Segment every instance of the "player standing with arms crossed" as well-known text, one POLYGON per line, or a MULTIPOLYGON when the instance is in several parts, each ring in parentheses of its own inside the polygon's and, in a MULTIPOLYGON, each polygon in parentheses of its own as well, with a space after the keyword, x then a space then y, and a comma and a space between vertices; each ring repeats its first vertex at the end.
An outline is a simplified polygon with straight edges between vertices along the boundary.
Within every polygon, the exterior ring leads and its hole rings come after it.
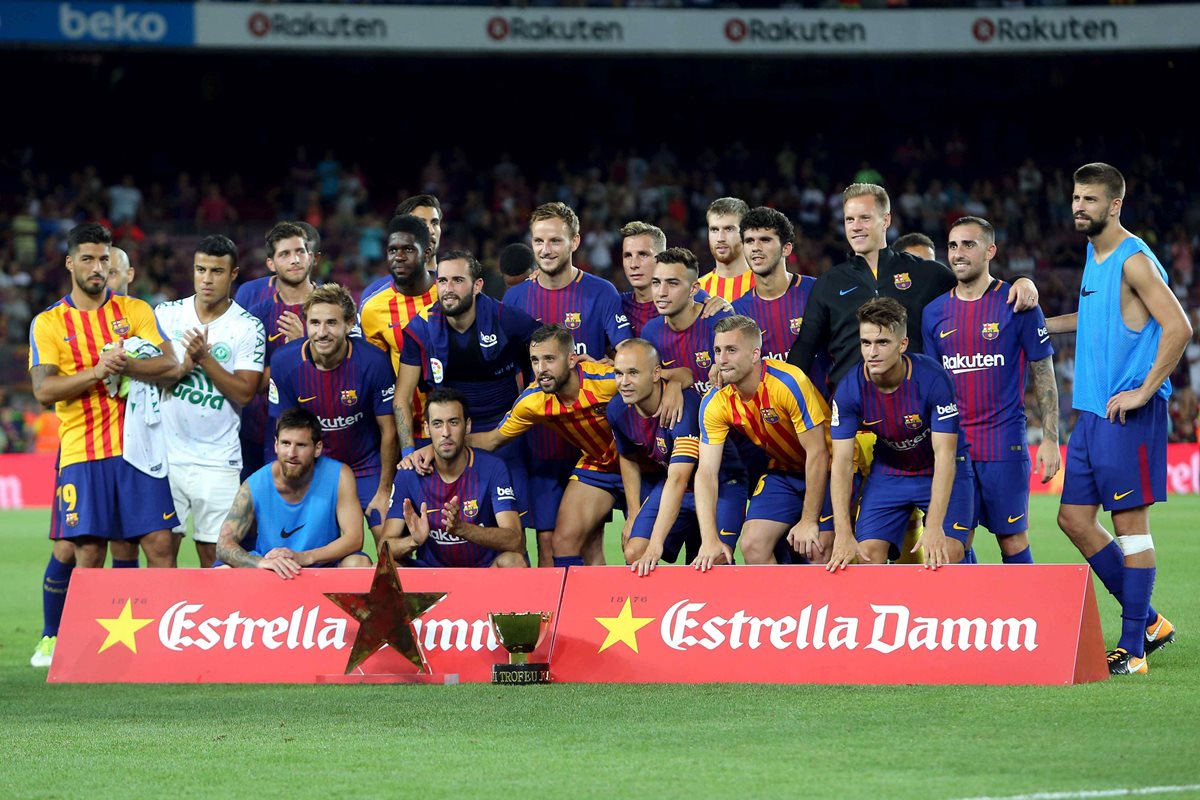
POLYGON ((1145 242, 1132 234, 1119 222, 1126 186, 1121 172, 1106 163, 1090 163, 1075 171, 1071 206, 1076 230, 1089 238, 1077 313, 1049 320, 1050 333, 1077 332, 1074 407, 1081 413, 1070 439, 1058 523, 1122 607, 1122 631, 1117 647, 1107 654, 1110 674, 1147 674, 1146 654, 1174 640, 1174 626, 1149 605, 1156 573, 1156 559, 1149 523, 1149 505, 1166 500, 1167 399, 1171 392, 1169 377, 1193 334, 1188 318, 1167 284, 1165 271, 1145 242), (1117 541, 1098 522, 1099 508, 1110 511, 1117 541))

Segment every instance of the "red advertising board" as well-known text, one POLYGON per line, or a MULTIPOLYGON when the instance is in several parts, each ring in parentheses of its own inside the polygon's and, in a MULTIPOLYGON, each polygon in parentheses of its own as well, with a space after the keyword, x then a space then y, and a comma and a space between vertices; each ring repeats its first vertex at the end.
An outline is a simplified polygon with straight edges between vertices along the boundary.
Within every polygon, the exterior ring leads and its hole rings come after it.
POLYGON ((0 454, 0 510, 29 508, 48 507, 53 503, 55 490, 56 454, 35 453, 31 454, 0 454))
MULTIPOLYGON (((263 570, 94 570, 78 570, 73 574, 57 646, 48 678, 49 682, 226 683, 308 683, 343 674, 359 624, 324 596, 326 592, 367 592, 375 572, 370 569, 305 569, 298 578, 285 581, 263 570)), ((492 664, 509 660, 507 652, 496 642, 487 618, 489 612, 558 611, 564 576, 564 570, 425 569, 400 571, 400 579, 405 591, 446 593, 446 597, 413 622, 432 673, 458 676, 461 681, 490 681, 492 664)), ((386 647, 365 661, 360 670, 366 674, 415 673, 415 667, 401 655, 386 647)), ((546 660, 552 643, 548 636, 531 660, 546 660)))
POLYGON ((553 680, 564 682, 698 683, 711 682, 919 684, 1064 684, 1107 679, 1105 652, 1089 570, 1085 565, 953 566, 929 572, 922 566, 854 566, 833 575, 818 567, 723 567, 701 575, 689 567, 664 567, 641 579, 624 568, 572 568, 568 574, 550 662, 553 680))

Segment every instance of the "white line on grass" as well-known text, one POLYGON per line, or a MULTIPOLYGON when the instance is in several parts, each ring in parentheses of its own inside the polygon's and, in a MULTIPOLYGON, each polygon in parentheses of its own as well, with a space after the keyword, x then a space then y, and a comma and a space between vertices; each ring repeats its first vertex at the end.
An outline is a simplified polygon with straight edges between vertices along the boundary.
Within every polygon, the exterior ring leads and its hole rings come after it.
POLYGON ((1200 784, 1171 786, 1158 786, 1135 788, 1123 788, 1103 790, 1090 790, 1051 792, 1043 792, 1030 794, 999 796, 986 796, 965 798, 961 800, 1074 800, 1088 798, 1098 798, 1121 797, 1179 793, 1193 791, 1200 791, 1200 784))

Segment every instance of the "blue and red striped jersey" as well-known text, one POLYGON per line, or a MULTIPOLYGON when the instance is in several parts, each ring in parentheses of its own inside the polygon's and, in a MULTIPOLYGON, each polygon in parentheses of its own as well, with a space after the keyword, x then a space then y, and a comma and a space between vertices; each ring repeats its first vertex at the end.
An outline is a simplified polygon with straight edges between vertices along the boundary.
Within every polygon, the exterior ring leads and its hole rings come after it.
MULTIPOLYGON (((252 306, 243 306, 253 316, 259 319, 263 324, 266 340, 264 364, 270 365, 273 353, 285 344, 284 335, 278 328, 278 321, 282 314, 289 311, 304 319, 302 304, 290 305, 282 302, 277 292, 273 289, 270 295, 264 300, 252 306)), ((269 404, 266 395, 257 394, 242 410, 242 437, 257 443, 264 443, 267 461, 273 460, 272 448, 267 444, 274 438, 268 435, 269 415, 269 404)))
POLYGON ((706 395, 711 387, 709 375, 713 362, 713 348, 714 328, 721 319, 732 315, 729 311, 721 311, 708 318, 698 317, 688 329, 676 332, 667 323, 665 317, 654 317, 642 331, 642 337, 654 345, 658 351, 663 369, 690 368, 694 381, 693 388, 699 397, 706 395))
POLYGON ((275 275, 269 275, 246 282, 240 285, 233 300, 244 309, 251 309, 255 306, 270 299, 275 294, 275 275))
MULTIPOLYGON (((902 355, 906 375, 898 387, 890 393, 881 392, 871 380, 865 363, 846 375, 838 385, 831 411, 831 434, 833 439, 853 439, 860 429, 876 433, 872 470, 891 475, 932 475, 934 464, 932 432, 959 434, 959 413, 950 376, 933 358, 920 354, 902 355)), ((963 456, 968 451, 965 437, 959 435, 957 454, 963 456)))
POLYGON ((421 563, 434 563, 450 567, 473 567, 485 561, 494 551, 446 531, 442 519, 442 507, 453 497, 458 497, 461 519, 465 522, 484 527, 497 527, 496 514, 508 511, 519 513, 514 489, 507 469, 503 461, 489 453, 467 448, 468 464, 454 482, 446 483, 436 469, 424 477, 411 470, 399 470, 396 476, 388 518, 404 519, 403 500, 407 498, 418 512, 423 502, 427 507, 430 533, 417 556, 421 563))
POLYGON ((1044 316, 1039 308, 1016 314, 1006 301, 1010 284, 995 279, 982 297, 973 301, 961 299, 954 290, 933 300, 923 312, 922 329, 925 353, 939 360, 952 377, 960 415, 960 426, 970 446, 972 461, 1001 461, 1027 459, 1024 396, 1027 363, 1050 357, 1053 353, 1044 316))
POLYGON ((329 371, 318 369, 311 359, 310 344, 307 340, 298 340, 278 349, 271 359, 271 375, 268 393, 271 417, 276 419, 286 408, 301 407, 315 414, 321 422, 323 434, 323 453, 349 465, 357 477, 377 476, 381 473, 380 450, 381 434, 377 417, 392 416, 395 379, 389 356, 377 347, 361 339, 350 339, 346 356, 340 364, 329 371))

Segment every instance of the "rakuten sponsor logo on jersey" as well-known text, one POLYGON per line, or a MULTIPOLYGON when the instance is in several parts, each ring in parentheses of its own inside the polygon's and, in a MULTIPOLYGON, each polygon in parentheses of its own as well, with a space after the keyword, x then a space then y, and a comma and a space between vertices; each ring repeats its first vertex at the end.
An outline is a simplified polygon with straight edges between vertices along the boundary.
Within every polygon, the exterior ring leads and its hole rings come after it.
POLYGON ((942 356, 942 364, 945 369, 956 374, 960 373, 980 371, 991 368, 1005 366, 1005 358, 1003 354, 987 354, 977 353, 971 355, 955 354, 942 356))
POLYGON ((513 15, 508 17, 496 16, 486 22, 486 31, 489 38, 497 42, 512 41, 535 42, 619 42, 625 40, 624 25, 615 21, 592 20, 582 17, 571 19, 556 19, 546 15, 539 17, 513 15))
POLYGON ((727 39, 732 42, 785 43, 865 44, 867 37, 866 27, 859 23, 832 22, 821 19, 814 21, 785 17, 768 19, 757 17, 733 18, 725 23, 724 32, 727 39))
POLYGON ((344 649, 347 645, 345 618, 321 617, 319 607, 297 606, 289 616, 266 618, 245 617, 235 610, 223 617, 203 615, 204 605, 183 600, 172 605, 158 623, 158 639, 166 649, 177 652, 193 648, 205 651, 215 648, 226 650, 248 650, 258 647, 270 650, 344 649))
POLYGON ((335 431, 349 429, 364 419, 364 412, 358 412, 349 416, 328 417, 318 416, 323 431, 335 431))
POLYGON ((663 643, 675 650, 687 650, 698 647, 711 651, 723 648, 732 650, 770 648, 776 650, 854 650, 860 648, 886 654, 901 651, 1019 651, 1032 652, 1038 648, 1036 620, 1030 618, 938 617, 914 616, 906 605, 871 604, 872 617, 844 615, 831 616, 829 604, 816 607, 807 604, 794 616, 759 617, 740 609, 728 617, 704 613, 707 604, 684 599, 673 604, 661 620, 659 630, 663 643))
POLYGON ((383 40, 387 38, 388 32, 386 21, 378 17, 362 17, 346 14, 315 13, 311 12, 291 15, 279 12, 269 14, 259 12, 251 15, 247 20, 247 27, 252 36, 260 39, 265 37, 299 39, 303 38, 324 39, 336 39, 383 40))
POLYGON ((916 436, 897 442, 886 439, 877 439, 877 444, 882 444, 895 451, 902 452, 914 449, 920 446, 929 436, 931 429, 927 428, 916 436))

